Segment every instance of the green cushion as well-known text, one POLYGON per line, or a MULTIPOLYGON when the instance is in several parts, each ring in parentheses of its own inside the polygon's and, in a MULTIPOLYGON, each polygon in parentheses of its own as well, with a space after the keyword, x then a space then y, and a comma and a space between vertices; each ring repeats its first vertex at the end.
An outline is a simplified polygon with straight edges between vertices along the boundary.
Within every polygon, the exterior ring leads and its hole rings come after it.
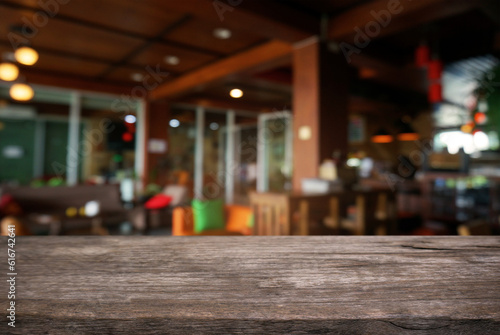
POLYGON ((247 223, 247 227, 249 228, 253 228, 254 226, 254 216, 252 213, 252 216, 251 214, 247 223))
POLYGON ((192 202, 193 215, 194 219, 194 233, 200 233, 207 230, 221 229, 225 229, 224 207, 224 203, 222 199, 215 200, 203 201, 194 199, 192 202))

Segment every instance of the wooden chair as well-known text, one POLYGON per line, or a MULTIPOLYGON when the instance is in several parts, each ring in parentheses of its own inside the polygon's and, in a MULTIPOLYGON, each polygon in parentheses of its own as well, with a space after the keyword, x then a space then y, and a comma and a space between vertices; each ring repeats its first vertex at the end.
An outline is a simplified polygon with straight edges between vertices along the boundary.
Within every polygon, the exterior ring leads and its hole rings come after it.
POLYGON ((458 227, 457 230, 458 234, 461 236, 488 235, 492 235, 491 227, 489 223, 485 220, 475 220, 463 224, 458 227))
POLYGON ((395 213, 394 194, 388 191, 345 191, 329 194, 314 194, 260 193, 250 192, 250 202, 255 216, 254 235, 297 235, 322 234, 326 233, 333 234, 339 234, 346 230, 355 235, 365 235, 370 234, 385 235, 393 233, 395 229, 395 213), (352 204, 356 209, 354 219, 347 220, 347 210, 352 204), (320 221, 320 226, 311 224, 320 221))

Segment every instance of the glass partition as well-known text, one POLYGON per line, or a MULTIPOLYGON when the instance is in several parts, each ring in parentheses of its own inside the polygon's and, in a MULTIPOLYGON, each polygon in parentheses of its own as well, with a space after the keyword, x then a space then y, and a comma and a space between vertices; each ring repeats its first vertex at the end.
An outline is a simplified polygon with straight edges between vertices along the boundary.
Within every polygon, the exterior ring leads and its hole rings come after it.
POLYGON ((293 134, 292 123, 292 115, 288 112, 284 111, 261 115, 259 119, 258 159, 258 191, 263 192, 269 191, 276 192, 282 192, 291 190, 292 164, 292 138, 293 134))

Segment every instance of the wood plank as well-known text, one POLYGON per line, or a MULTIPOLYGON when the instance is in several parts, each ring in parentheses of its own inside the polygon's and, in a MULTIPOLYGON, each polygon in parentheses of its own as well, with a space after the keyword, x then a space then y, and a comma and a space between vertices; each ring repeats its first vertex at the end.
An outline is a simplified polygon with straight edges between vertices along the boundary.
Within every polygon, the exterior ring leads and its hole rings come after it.
MULTIPOLYGON (((205 50, 224 55, 230 55, 267 40, 266 38, 255 34, 252 30, 246 30, 236 29, 231 30, 231 37, 227 39, 221 39, 217 38, 213 35, 214 30, 221 27, 220 21, 211 21, 199 19, 191 19, 186 23, 167 33, 164 37, 167 41, 172 41, 193 46, 201 50, 205 50)), ((227 15, 231 15, 229 12, 227 15)))
MULTIPOLYGON (((16 328, 8 327, 5 308, 0 326, 3 334, 82 334, 86 333, 101 334, 230 334, 325 333, 344 334, 497 334, 500 327, 500 237, 326 237, 186 237, 172 238, 130 237, 17 237, 15 249, 17 257, 16 306, 16 328)), ((2 236, 0 252, 6 254, 7 238, 2 236)), ((0 262, 0 272, 7 274, 7 262, 0 262)), ((7 294, 1 294, 0 305, 7 306, 7 294)), ((1 280, 0 290, 8 292, 7 281, 1 280)))
POLYGON ((264 63, 284 56, 292 52, 292 47, 287 43, 274 40, 219 61, 215 62, 200 69, 191 72, 159 87, 150 94, 150 99, 171 98, 196 87, 204 85, 223 78, 228 75, 246 70, 264 63))
MULTIPOLYGON (((232 29, 251 32, 256 35, 272 39, 276 39, 288 42, 296 42, 302 40, 311 36, 311 32, 303 31, 305 29, 297 28, 303 25, 300 21, 308 22, 309 26, 314 24, 314 20, 302 13, 302 16, 295 18, 295 23, 285 23, 281 21, 266 17, 265 14, 256 13, 245 9, 245 6, 231 6, 230 2, 225 1, 197 0, 185 0, 181 1, 162 1, 163 6, 177 12, 187 13, 196 17, 216 22, 227 28, 232 29), (223 4, 222 9, 216 10, 216 4, 223 4)), ((275 4, 270 6, 283 8, 283 12, 290 9, 285 6, 275 4)), ((263 10, 269 10, 266 5, 263 10)), ((158 0, 146 0, 149 2, 158 0)), ((233 1, 233 3, 238 3, 238 1, 233 1)))
POLYGON ((389 3, 397 3, 396 10, 391 16, 390 22, 384 26, 379 25, 381 28, 377 34, 373 34, 372 39, 378 38, 399 32, 429 22, 460 14, 478 6, 479 1, 462 1, 458 2, 453 0, 420 0, 416 1, 404 0, 374 0, 365 4, 353 8, 331 19, 329 24, 328 35, 331 40, 353 42, 353 39, 357 33, 355 28, 358 28, 365 32, 365 27, 372 22, 377 23, 376 16, 372 14, 390 9, 389 3))
POLYGON ((23 70, 23 74, 25 77, 27 82, 31 84, 36 84, 55 87, 61 87, 67 89, 75 89, 89 92, 106 93, 131 95, 133 86, 129 85, 117 85, 109 83, 104 83, 99 81, 82 79, 82 78, 66 76, 62 74, 61 75, 51 72, 28 70, 23 70))
POLYGON ((300 216, 299 221, 299 235, 306 236, 308 235, 309 227, 309 204, 307 200, 303 200, 299 202, 299 212, 300 216))
MULTIPOLYGON (((122 58, 133 50, 140 46, 145 40, 103 30, 89 26, 81 25, 59 19, 56 15, 54 18, 48 19, 48 23, 41 28, 37 28, 36 33, 33 33, 33 38, 27 38, 17 34, 13 35, 12 39, 15 40, 15 44, 25 43, 30 42, 35 49, 39 46, 56 51, 66 52, 68 50, 75 54, 90 57, 102 58, 103 60, 114 61, 122 58)), ((6 7, 1 9, 2 13, 2 20, 6 19, 2 24, 0 30, 0 39, 7 39, 8 33, 8 27, 11 25, 18 25, 22 22, 26 21, 31 22, 31 16, 24 11, 20 10, 14 10, 6 7)))
POLYGON ((47 9, 52 12, 57 12, 58 19, 96 26, 102 29, 121 32, 142 37, 154 37, 159 33, 167 26, 182 18, 183 14, 174 12, 163 8, 162 1, 153 2, 149 1, 123 0, 109 0, 103 1, 97 0, 75 1, 53 1, 9 0, 5 0, 7 6, 21 8, 27 12, 28 8, 33 10, 29 15, 30 18, 36 11, 47 9))

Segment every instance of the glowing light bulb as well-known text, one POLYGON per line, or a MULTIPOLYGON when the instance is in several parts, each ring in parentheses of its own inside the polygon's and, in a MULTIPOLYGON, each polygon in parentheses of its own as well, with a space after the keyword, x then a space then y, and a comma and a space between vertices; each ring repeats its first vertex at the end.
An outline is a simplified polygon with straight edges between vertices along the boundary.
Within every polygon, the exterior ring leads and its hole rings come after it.
POLYGON ((31 100, 34 96, 34 91, 30 86, 25 84, 18 83, 13 85, 12 86, 9 92, 12 99, 19 101, 27 101, 31 100))
POLYGON ((33 49, 29 47, 22 47, 16 50, 14 55, 16 60, 21 64, 30 66, 35 64, 38 60, 39 56, 37 52, 33 49))
POLYGON ((0 66, 0 79, 6 81, 13 81, 17 79, 19 74, 19 70, 17 66, 11 63, 1 63, 0 66))
POLYGON ((241 98, 243 95, 243 91, 239 89, 232 89, 230 92, 230 96, 234 98, 241 98))

